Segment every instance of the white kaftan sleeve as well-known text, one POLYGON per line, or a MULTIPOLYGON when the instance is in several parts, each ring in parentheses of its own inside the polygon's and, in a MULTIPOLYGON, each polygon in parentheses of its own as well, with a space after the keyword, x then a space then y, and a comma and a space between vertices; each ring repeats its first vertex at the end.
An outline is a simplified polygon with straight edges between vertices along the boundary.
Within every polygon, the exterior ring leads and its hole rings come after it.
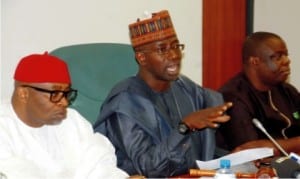
POLYGON ((81 156, 80 165, 78 166, 76 174, 74 178, 77 179, 83 179, 81 178, 89 179, 112 178, 116 178, 120 179, 124 178, 128 178, 128 174, 122 170, 117 167, 117 159, 115 154, 115 150, 108 138, 103 135, 99 133, 94 133, 93 129, 91 124, 80 115, 76 116, 76 118, 81 121, 78 121, 81 136, 82 142, 80 146, 83 147, 81 151, 82 151, 81 156))

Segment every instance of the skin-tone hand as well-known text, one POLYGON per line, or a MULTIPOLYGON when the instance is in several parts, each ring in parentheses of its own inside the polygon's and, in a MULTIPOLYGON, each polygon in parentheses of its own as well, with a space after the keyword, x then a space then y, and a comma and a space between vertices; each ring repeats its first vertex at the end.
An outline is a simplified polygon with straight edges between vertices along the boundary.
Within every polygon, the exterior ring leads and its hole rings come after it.
MULTIPOLYGON (((274 154, 274 156, 280 156, 281 154, 280 152, 273 143, 268 140, 256 140, 248 142, 247 142, 237 147, 233 150, 231 151, 232 153, 237 152, 244 150, 253 148, 266 147, 273 148, 274 154)), ((274 157, 267 157, 269 158, 264 158, 253 161, 255 165, 255 166, 259 168, 262 163, 269 164, 273 158, 274 157)))
POLYGON ((271 142, 268 140, 253 140, 255 141, 250 141, 243 144, 237 147, 233 150, 232 149, 232 153, 242 151, 242 150, 255 148, 264 147, 274 148, 275 155, 279 155, 280 154, 278 150, 276 150, 276 146, 271 142))
POLYGON ((222 105, 214 107, 208 108, 194 112, 185 117, 183 121, 191 130, 197 130, 209 127, 212 128, 217 128, 219 125, 219 123, 223 123, 228 121, 230 118, 231 117, 223 113, 233 105, 231 102, 227 102, 222 105))
MULTIPOLYGON (((273 148, 274 152, 274 156, 278 156, 283 155, 280 151, 270 140, 266 139, 259 139, 261 140, 256 140, 247 142, 235 148, 232 152, 236 152, 247 149, 263 147, 268 147, 273 148)), ((300 147, 299 143, 300 141, 300 137, 292 137, 294 138, 284 139, 278 139, 276 140, 283 149, 288 153, 293 152, 299 154, 300 152, 300 147)))

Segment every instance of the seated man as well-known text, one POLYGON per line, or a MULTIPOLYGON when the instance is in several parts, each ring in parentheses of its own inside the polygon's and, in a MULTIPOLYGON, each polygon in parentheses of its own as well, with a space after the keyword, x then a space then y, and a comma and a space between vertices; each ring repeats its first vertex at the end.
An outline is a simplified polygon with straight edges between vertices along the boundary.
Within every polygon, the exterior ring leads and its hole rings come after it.
POLYGON ((116 153, 118 158, 118 166, 126 171, 130 174, 140 174, 149 177, 162 177, 186 174, 190 168, 196 167, 195 160, 208 160, 213 158, 215 146, 214 130, 219 124, 229 120, 229 116, 223 114, 233 104, 229 103, 223 104, 223 99, 221 94, 201 87, 185 76, 180 75, 181 62, 184 45, 180 43, 177 37, 167 10, 152 14, 152 18, 146 19, 129 25, 131 39, 139 69, 136 76, 132 76, 117 84, 112 90, 103 104, 100 113, 98 120, 95 124, 95 131, 105 134, 112 142, 116 149, 116 153))
POLYGON ((299 114, 300 106, 300 95, 296 88, 287 82, 288 77, 290 73, 290 60, 288 57, 288 50, 286 44, 283 39, 274 33, 266 32, 255 32, 244 41, 242 54, 243 70, 221 87, 220 91, 224 96, 225 100, 234 102, 234 106, 226 113, 232 117, 229 122, 221 126, 218 132, 218 142, 222 142, 227 149, 236 151, 249 148, 266 146, 275 148, 275 154, 279 155, 280 151, 268 140, 266 135, 253 125, 252 119, 257 118, 271 135, 276 139, 287 152, 300 152, 300 118, 299 114))
POLYGON ((14 77, 15 81, 15 88, 12 97, 11 102, 1 104, 0 109, 0 175, 5 176, 9 179, 21 178, 40 179, 69 178, 84 179, 115 178, 127 178, 127 174, 115 166, 117 165, 114 147, 106 137, 98 133, 94 133, 91 124, 86 120, 76 111, 67 107, 76 97, 78 91, 71 89, 71 81, 66 63, 58 58, 46 54, 34 54, 24 57, 19 63, 15 71, 14 77))

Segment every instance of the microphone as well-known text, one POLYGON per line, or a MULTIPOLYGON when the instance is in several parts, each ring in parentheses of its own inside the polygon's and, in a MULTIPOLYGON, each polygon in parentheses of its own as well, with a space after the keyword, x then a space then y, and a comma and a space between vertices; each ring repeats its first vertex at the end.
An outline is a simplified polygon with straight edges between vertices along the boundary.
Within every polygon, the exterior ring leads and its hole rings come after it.
POLYGON ((287 157, 277 157, 279 158, 274 158, 271 162, 271 167, 273 167, 276 171, 279 178, 295 178, 300 179, 300 165, 295 161, 294 160, 287 157))
POLYGON ((255 126, 261 130, 273 143, 286 157, 289 157, 288 153, 277 143, 274 139, 267 131, 263 126, 259 120, 255 118, 253 118, 252 122, 253 122, 255 126))
POLYGON ((279 178, 298 178, 300 179, 300 166, 298 162, 297 161, 299 157, 295 154, 293 153, 289 156, 285 150, 280 146, 278 142, 275 141, 275 140, 267 131, 263 126, 259 120, 255 118, 253 118, 252 122, 253 122, 255 126, 261 130, 275 145, 285 156, 286 157, 278 157, 272 160, 271 163, 271 167, 273 167, 276 171, 279 178))

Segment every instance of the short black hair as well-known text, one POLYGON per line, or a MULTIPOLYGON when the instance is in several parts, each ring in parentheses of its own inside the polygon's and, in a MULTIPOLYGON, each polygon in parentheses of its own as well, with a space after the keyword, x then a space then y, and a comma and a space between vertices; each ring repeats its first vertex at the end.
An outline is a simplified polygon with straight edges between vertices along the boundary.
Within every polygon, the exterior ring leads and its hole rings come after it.
POLYGON ((274 33, 270 32, 260 31, 253 33, 249 36, 246 39, 243 44, 242 51, 242 60, 243 64, 246 64, 250 56, 257 56, 258 50, 264 42, 271 38, 277 38, 281 40, 283 39, 278 35, 274 33))

